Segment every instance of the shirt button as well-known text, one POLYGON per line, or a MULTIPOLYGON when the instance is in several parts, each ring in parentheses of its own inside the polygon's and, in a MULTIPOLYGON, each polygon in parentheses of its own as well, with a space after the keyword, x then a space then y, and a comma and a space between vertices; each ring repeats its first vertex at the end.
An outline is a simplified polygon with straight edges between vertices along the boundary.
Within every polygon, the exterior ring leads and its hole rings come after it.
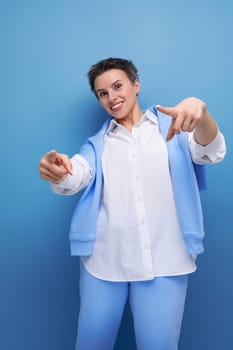
POLYGON ((145 244, 144 247, 147 251, 149 249, 149 245, 145 244))
POLYGON ((141 224, 144 225, 146 224, 145 220, 141 220, 141 224))

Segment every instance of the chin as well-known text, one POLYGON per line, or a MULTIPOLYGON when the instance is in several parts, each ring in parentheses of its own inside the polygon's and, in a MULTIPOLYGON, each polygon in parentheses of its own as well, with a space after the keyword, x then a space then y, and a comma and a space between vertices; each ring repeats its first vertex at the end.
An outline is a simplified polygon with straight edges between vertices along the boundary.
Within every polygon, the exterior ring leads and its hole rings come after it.
POLYGON ((123 116, 116 116, 112 115, 112 116, 115 120, 120 122, 120 121, 125 119, 127 117, 123 116))

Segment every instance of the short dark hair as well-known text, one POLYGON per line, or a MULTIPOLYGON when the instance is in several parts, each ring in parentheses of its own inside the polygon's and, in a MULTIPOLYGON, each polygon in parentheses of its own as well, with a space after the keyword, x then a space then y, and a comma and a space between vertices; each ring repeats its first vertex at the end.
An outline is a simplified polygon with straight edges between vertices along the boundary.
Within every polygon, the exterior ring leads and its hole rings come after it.
POLYGON ((91 89, 95 94, 94 83, 96 78, 103 73, 111 69, 120 69, 124 71, 127 75, 130 81, 133 83, 138 79, 138 73, 137 69, 134 64, 130 60, 119 58, 113 58, 109 57, 111 58, 104 59, 91 66, 87 74, 89 81, 89 82, 91 89))

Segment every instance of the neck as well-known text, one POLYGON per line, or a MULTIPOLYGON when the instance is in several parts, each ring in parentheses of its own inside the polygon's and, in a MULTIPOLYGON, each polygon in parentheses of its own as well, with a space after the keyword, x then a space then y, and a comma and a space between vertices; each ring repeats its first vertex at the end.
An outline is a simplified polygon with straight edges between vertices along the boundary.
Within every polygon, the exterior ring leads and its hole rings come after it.
POLYGON ((117 122, 125 127, 131 132, 134 125, 138 123, 140 120, 143 114, 142 110, 140 109, 139 105, 137 105, 131 113, 127 116, 123 118, 118 120, 116 119, 117 122))

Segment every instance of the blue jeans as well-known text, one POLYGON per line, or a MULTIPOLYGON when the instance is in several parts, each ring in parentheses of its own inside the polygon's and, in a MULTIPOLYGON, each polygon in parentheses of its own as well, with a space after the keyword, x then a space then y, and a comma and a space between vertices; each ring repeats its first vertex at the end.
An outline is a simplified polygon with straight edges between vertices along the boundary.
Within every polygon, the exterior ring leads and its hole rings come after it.
POLYGON ((98 279, 88 273, 81 262, 80 281, 80 309, 78 327, 78 332, 76 346, 76 350, 113 350, 123 313, 128 296, 132 313, 137 346, 137 350, 177 350, 184 308, 187 285, 187 275, 164 277, 158 277, 152 280, 136 282, 111 282, 98 279))

